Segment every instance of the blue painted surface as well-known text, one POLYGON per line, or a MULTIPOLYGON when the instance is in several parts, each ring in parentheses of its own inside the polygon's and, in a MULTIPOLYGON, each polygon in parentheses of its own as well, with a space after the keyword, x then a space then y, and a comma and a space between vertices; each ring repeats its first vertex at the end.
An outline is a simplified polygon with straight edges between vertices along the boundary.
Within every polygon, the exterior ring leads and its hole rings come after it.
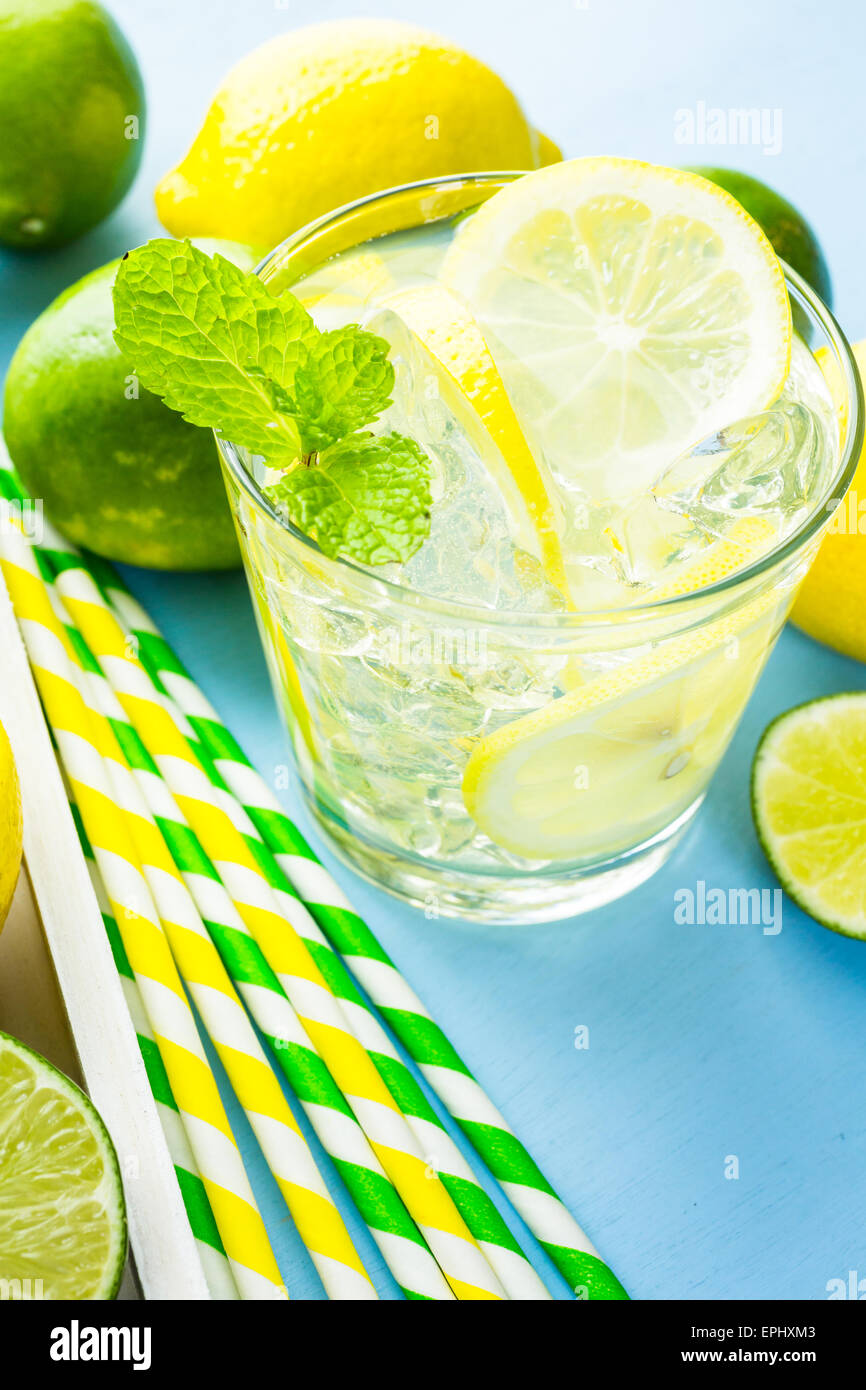
MULTIPOLYGON (((782 932, 765 936, 758 927, 677 926, 673 893, 703 880, 712 887, 776 887, 755 837, 748 807, 748 769, 759 734, 771 717, 797 701, 866 684, 864 669, 789 629, 781 640, 690 837, 658 877, 619 903, 573 922, 520 931, 427 921, 328 863, 635 1297, 825 1298, 827 1281, 855 1269, 866 1278, 866 1030, 862 1027, 866 947, 825 932, 785 900, 782 932), (577 1026, 589 1027, 589 1050, 573 1046, 577 1026), (729 1155, 739 1160, 739 1179, 724 1177, 729 1155)), ((862 174, 864 10, 842 0, 730 0, 725 6, 686 5, 680 0, 535 1, 439 0, 434 24, 495 65, 518 89, 533 120, 562 143, 567 154, 622 153, 672 163, 719 163, 744 168, 772 183, 806 211, 822 240, 835 282, 837 313, 852 338, 866 336, 862 174), (781 110, 783 148, 773 156, 756 147, 685 147, 675 141, 676 112, 710 106, 781 110)), ((1 365, 32 318, 70 281, 157 231, 150 189, 190 139, 221 76, 237 58, 269 35, 313 19, 370 11, 369 0, 234 3, 230 0, 117 0, 111 5, 143 63, 151 114, 144 164, 132 195, 100 229, 64 251, 36 256, 0 255, 1 365)), ((132 584, 266 777, 286 756, 241 576, 177 577, 130 572, 132 584)), ((296 1297, 320 1297, 322 1292, 243 1122, 238 1128, 287 1280, 296 1297)), ((430 23, 430 5, 376 1, 375 12, 430 23)), ((395 1293, 368 1238, 352 1226, 384 1295, 395 1293)), ((309 829, 295 795, 286 793, 286 807, 309 829)))

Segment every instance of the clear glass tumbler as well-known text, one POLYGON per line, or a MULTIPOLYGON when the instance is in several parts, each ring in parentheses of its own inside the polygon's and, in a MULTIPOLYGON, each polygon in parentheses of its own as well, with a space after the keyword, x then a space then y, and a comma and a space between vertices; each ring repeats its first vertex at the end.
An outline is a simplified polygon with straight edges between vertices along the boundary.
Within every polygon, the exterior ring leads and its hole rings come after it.
MULTIPOLYGON (((833 512, 850 484, 862 441, 862 393, 850 349, 829 311, 793 272, 786 272, 797 332, 812 350, 823 346, 835 365, 843 397, 837 457, 830 461, 827 486, 792 534, 751 566, 701 589, 643 605, 603 612, 510 613, 429 598, 346 562, 332 560, 276 513, 258 484, 256 465, 230 444, 219 440, 224 472, 276 698, 284 718, 305 798, 332 848, 363 876, 435 917, 441 914, 500 923, 536 922, 565 917, 605 903, 643 882, 669 856, 696 813, 833 512), (510 802, 494 837, 472 817, 470 790, 511 756, 510 802)), ((334 255, 391 232, 438 222, 484 201, 516 175, 484 174, 419 183, 376 195, 333 213, 293 236, 269 256, 258 271, 276 293, 286 289, 334 255)))

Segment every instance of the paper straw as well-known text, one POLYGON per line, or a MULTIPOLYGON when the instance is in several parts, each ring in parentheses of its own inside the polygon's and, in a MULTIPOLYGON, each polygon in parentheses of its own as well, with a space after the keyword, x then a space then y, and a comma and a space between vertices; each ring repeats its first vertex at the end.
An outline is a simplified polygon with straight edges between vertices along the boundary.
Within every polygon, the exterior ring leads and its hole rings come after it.
POLYGON ((76 659, 63 629, 57 622, 27 541, 10 525, 0 528, 0 559, 46 714, 100 872, 135 980, 214 1213, 239 1293, 246 1298, 285 1299, 286 1293, 188 1003, 124 818, 117 815, 104 766, 99 734, 72 677, 76 659))
MULTIPOLYGON (((234 908, 213 867, 181 815, 157 769, 126 718, 79 633, 67 629, 90 678, 91 691, 98 692, 98 704, 124 750, 126 760, 154 817, 167 850, 202 916, 195 943, 198 951, 202 949, 201 934, 207 929, 253 1015, 300 1100, 324 1147, 336 1161, 339 1171, 404 1293, 411 1298, 453 1299, 450 1288, 374 1154, 364 1134, 303 1029, 276 978, 234 908)), ((343 1296, 370 1297, 350 1279, 343 1296)), ((178 966, 189 984, 181 940, 178 966)), ((215 965, 210 959, 208 988, 214 988, 215 965)), ((324 1280, 332 1298, 341 1296, 338 1288, 324 1280)), ((300 1232, 313 1253, 309 1235, 300 1222, 300 1232)), ((269 1135, 266 1127, 262 1145, 267 1157, 269 1135)), ((232 1080, 232 1057, 223 1059, 232 1080)), ((60 621, 66 617, 58 601, 56 615, 60 621)), ((207 1026, 207 998, 200 1005, 207 1026)), ((165 923, 171 945, 174 939, 170 922, 165 923)), ((257 1133, 256 1115, 248 1117, 257 1133)), ((193 954, 192 970, 201 969, 193 954)))
MULTIPOLYGON (((343 1166, 341 1170, 369 1222, 378 1205, 387 1221, 379 1221, 380 1231, 373 1234, 388 1247, 382 1251, 409 1297, 446 1298, 453 1296, 399 1200, 395 1201, 381 1167, 327 1070, 323 1067, 292 1012, 273 973, 261 956, 258 971, 248 983, 248 991, 258 995, 258 1006, 265 1004, 266 1017, 261 1020, 266 1033, 270 1030, 279 1062, 296 1086, 299 1076, 312 1108, 308 1112, 318 1126, 331 1132, 321 1136, 343 1166), (280 996, 265 1003, 260 986, 267 975, 280 996), (284 1022, 278 1030, 283 1036, 273 1037, 279 1021, 278 1002, 291 1019, 288 1028, 284 1022), (335 1113, 329 1119, 321 1113, 323 1100, 335 1113), (298 1044, 306 1045, 306 1056, 297 1058, 298 1044), (364 1159, 369 1171, 361 1171, 358 1160, 364 1159)), ((236 938, 245 927, 227 898, 218 912, 228 924, 222 936, 236 938)), ((209 929, 214 930, 214 895, 222 886, 213 870, 206 882, 209 929)), ((78 652, 84 651, 88 669, 97 669, 78 632, 73 632, 78 652)), ((123 745, 128 749, 133 729, 124 721, 123 745)), ((256 947, 248 936, 245 948, 244 970, 251 967, 248 947, 256 947)), ((187 857, 190 852, 190 831, 184 826, 178 826, 183 832, 187 857)), ((167 791, 163 786, 159 801, 164 814, 167 791)), ((192 857, 200 862, 206 859, 198 846, 192 857)), ((145 752, 146 761, 154 774, 158 771, 145 752)), ((143 785, 153 784, 144 771, 143 785)), ((110 721, 117 732, 118 719, 110 721)), ((165 820, 161 817, 162 829, 167 832, 165 820)))
MULTIPOLYGON (((118 735, 123 722, 122 745, 158 820, 162 834, 195 897, 198 883, 206 901, 199 904, 209 930, 252 1015, 273 1048, 274 1055, 302 1100, 315 1086, 316 1103, 304 1106, 326 1150, 334 1157, 385 1258, 407 1296, 445 1298, 453 1296, 332 1079, 314 1049, 260 949, 248 933, 193 832, 189 829, 163 781, 154 797, 153 779, 160 774, 109 690, 102 694, 103 710, 118 735), (243 969, 237 969, 237 937, 245 932, 243 969), (192 864, 204 869, 205 879, 190 870, 192 864), (261 998, 264 988, 279 996, 261 998), (305 1052, 300 1062, 295 1055, 300 1046, 305 1052), (321 1116, 322 1104, 332 1113, 321 1116), (274 1031, 283 1019, 278 1037, 274 1031)), ((346 1008, 362 1011, 363 1042, 429 1158, 511 1299, 549 1299, 548 1290, 526 1258, 489 1195, 484 1190, 379 1024, 368 1010, 310 918, 308 943, 328 950, 331 972, 328 980, 346 1008), (335 984, 333 970, 342 970, 342 978, 335 984), (399 1090, 393 1087, 394 1074, 400 1074, 399 1090)), ((88 647, 85 654, 91 681, 106 681, 88 647)))
MULTIPOLYGON (((348 974, 311 918, 296 924, 299 933, 314 952, 334 994, 339 997, 344 1011, 349 1013, 352 1026, 402 1111, 429 1164, 433 1165, 510 1299, 524 1300, 550 1299, 550 1294, 518 1244, 496 1206, 480 1183, 376 1018, 358 992, 348 974)), ((285 999, 276 977, 255 943, 248 936, 245 946, 249 953, 247 968, 255 971, 256 989, 246 1001, 254 1014, 260 987, 275 989, 285 999)), ((333 1097, 328 1103, 345 1111, 345 1106, 326 1069, 318 1081, 319 1101, 328 1082, 333 1097)), ((218 945, 227 930, 226 925, 215 926, 212 898, 209 925, 218 945)), ((264 1020, 256 1019, 265 1034, 275 1026, 272 1002, 264 1020)), ((233 909, 229 899, 217 912, 221 925, 229 921, 233 909)), ((281 1039, 274 1040, 275 1056, 283 1065, 286 1055, 281 1039)), ((187 841, 192 834, 175 809, 176 824, 187 841)), ((278 864, 270 860, 272 876, 281 876, 278 864)), ((244 928, 236 913, 231 932, 244 928)), ((195 856, 207 859, 196 840, 195 856)), ((327 1149, 329 1137, 327 1125, 321 1137, 327 1149)), ((169 845, 173 837, 160 820, 169 845)), ((222 885, 210 883, 212 895, 222 885)), ((316 1124, 316 1112, 312 1110, 309 1117, 316 1124)), ((397 1276, 405 1288, 405 1277, 397 1276)), ((128 725, 130 736, 138 737, 128 725)), ((285 892, 293 893, 285 882, 285 892)))
POLYGON ((181 1196, 197 1247, 207 1285, 214 1300, 237 1300, 239 1295, 204 1186, 179 1115, 178 1107, 146 1017, 133 972, 128 960, 95 859, 74 800, 70 798, 70 807, 120 979, 135 1031, 154 1101, 178 1181, 181 1196))
POLYGON ((292 821, 166 641, 112 567, 100 564, 97 573, 102 587, 135 640, 141 660, 173 699, 226 783, 333 948, 340 955, 495 1178, 572 1289, 583 1299, 623 1300, 629 1296, 451 1044, 292 821))
MULTIPOLYGON (((115 716, 120 710, 103 681, 96 686, 107 706, 101 709, 88 699, 83 668, 76 683, 103 743, 103 759, 118 814, 126 817, 134 845, 176 963, 327 1292, 331 1299, 375 1299, 375 1292, 261 1046, 186 885, 129 768, 121 744, 122 733, 115 716)), ((52 590, 47 591, 59 624, 65 617, 52 590)), ((89 655, 79 641, 75 651, 87 667, 89 655)))
MULTIPOLYGON (((193 748, 203 745, 246 810, 262 842, 267 845, 330 939, 327 943, 310 923, 308 945, 318 937, 323 950, 316 957, 374 1056, 379 1053, 393 1091, 400 1096, 417 1132, 434 1155, 445 1182, 448 1163, 461 1181, 472 1183, 489 1202, 409 1071, 357 991, 349 984, 332 950, 344 946, 359 979, 461 1127, 578 1295, 591 1298, 623 1298, 627 1295, 474 1079, 309 847, 162 636, 110 566, 92 557, 82 558, 63 540, 54 540, 60 551, 52 557, 56 567, 87 565, 124 620, 152 677, 174 696, 191 726, 193 748), (396 991, 410 1008, 388 1009, 396 991), (366 1036, 363 1021, 353 1017, 361 1009, 366 1013, 366 1036), (436 1153, 450 1145, 457 1157, 436 1153), (460 1099, 453 1094, 455 1080, 460 1087, 460 1099)), ((497 1271, 512 1297, 546 1297, 541 1282, 518 1293, 501 1257, 497 1271)), ((490 1208, 503 1229, 492 1234, 492 1240, 503 1240, 503 1253, 514 1240, 491 1201, 490 1208)), ((514 1242, 518 1260, 527 1262, 514 1242)))
POLYGON ((294 925, 306 913, 299 901, 282 896, 291 906, 285 916, 261 863, 245 837, 236 803, 212 785, 181 730, 131 649, 126 634, 86 569, 61 567, 54 578, 67 610, 111 683, 126 714, 158 766, 185 817, 217 869, 240 914, 274 970, 314 1044, 368 1136, 380 1162, 414 1218, 458 1299, 504 1298, 504 1290, 443 1185, 431 1170, 398 1105, 350 1028, 337 1001, 294 925))

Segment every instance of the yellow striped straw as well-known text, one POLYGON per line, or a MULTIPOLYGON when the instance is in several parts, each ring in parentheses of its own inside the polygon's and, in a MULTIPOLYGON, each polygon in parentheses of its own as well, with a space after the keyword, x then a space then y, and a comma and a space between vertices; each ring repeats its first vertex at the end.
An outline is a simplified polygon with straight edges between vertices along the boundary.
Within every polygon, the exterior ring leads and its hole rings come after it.
MULTIPOLYGON (((378 1208, 379 1222, 372 1222, 379 1177, 398 1200, 358 1121, 343 1114, 344 1101, 291 1005, 274 978, 275 989, 263 988, 260 981, 246 977, 251 961, 241 952, 243 963, 232 955, 237 972, 231 980, 255 1023, 278 1050, 284 1042, 309 1054, 302 1064, 304 1091, 295 1090, 315 1133, 336 1163, 387 1263, 401 1287, 412 1296, 449 1300, 455 1297, 428 1248, 419 1240, 408 1238, 407 1226, 418 1235, 408 1213, 396 1221, 396 1207, 378 1208), (314 1056, 339 1102, 338 1110, 331 1107, 309 1068, 314 1056)), ((193 871, 201 863, 186 845, 190 868, 178 868, 165 835, 168 824, 194 838, 168 788, 151 760, 149 770, 141 766, 140 753, 130 756, 128 742, 135 735, 113 691, 76 629, 75 643, 82 661, 78 684, 88 706, 108 721, 122 751, 124 774, 132 778, 143 804, 135 813, 146 817, 170 855, 172 874, 191 901, 196 937, 206 936, 210 951, 207 964, 210 973, 225 971, 213 934, 216 923, 223 928, 223 942, 233 936, 235 953, 241 936, 252 941, 221 880, 193 871)), ((367 1299, 374 1295, 368 1280, 358 1287, 357 1256, 344 1246, 348 1233, 342 1232, 336 1252, 317 1254, 316 1231, 307 1231, 304 1206, 294 1217, 331 1298, 367 1299), (343 1262, 329 1270, 329 1259, 343 1262)), ((175 958, 188 988, 194 989, 194 971, 201 971, 202 942, 188 955, 189 947, 156 896, 164 864, 148 869, 148 841, 141 849, 146 875, 156 875, 152 887, 175 958)), ((212 1024, 205 1015, 211 981, 203 981, 204 998, 193 997, 218 1048, 221 1010, 212 1024)), ((247 1115, 267 1158, 272 1125, 258 1121, 254 1112, 247 1115)), ((70 618, 53 584, 47 589, 57 620, 69 628, 70 618)), ((237 1044, 233 1039, 222 1059, 230 1078, 237 1044)), ((128 791, 124 784, 114 790, 119 803, 130 804, 133 794, 128 791)), ((258 1046, 256 1034, 247 1026, 247 1045, 258 1046)), ((318 1175, 315 1169, 307 1186, 312 1187, 318 1175)), ((291 1188, 286 1195, 291 1207, 291 1188)))
MULTIPOLYGON (((278 1185, 330 1299, 374 1300, 377 1296, 251 1024, 190 893, 171 856, 157 824, 138 787, 110 721, 122 712, 103 682, 89 681, 80 663, 73 663, 72 677, 101 739, 113 799, 126 821, 174 958, 278 1185), (98 708, 93 695, 101 696, 106 708, 98 708)), ((58 598, 50 587, 46 593, 60 631, 66 618, 58 598)))
POLYGON ((242 1299, 285 1299, 287 1295, 188 1002, 124 816, 118 814, 103 761, 110 749, 74 681, 75 656, 69 638, 55 617, 48 594, 28 544, 11 524, 0 529, 0 563, 10 592, 40 695, 138 986, 141 999, 175 1098, 242 1299))
MULTIPOLYGON (((109 720, 114 716, 111 692, 79 671, 78 687, 104 740, 105 760, 115 804, 122 809, 177 966, 201 1017, 329 1297, 334 1300, 366 1300, 378 1297, 338 1212, 204 922, 132 774, 109 720), (98 691, 107 705, 102 711, 95 707, 92 695, 98 691), (90 699, 81 686, 87 683, 90 699)), ((63 613, 54 614, 62 624, 63 613)))
POLYGON ((284 894, 278 898, 244 836, 255 834, 243 810, 225 791, 213 786, 187 742, 193 730, 181 728, 166 700, 156 691, 126 635, 89 574, 78 568, 61 571, 54 580, 68 611, 108 679, 126 715, 161 772, 185 818, 218 871, 240 915, 267 958, 306 1030, 368 1137, 376 1156, 405 1204, 458 1299, 478 1300, 507 1298, 501 1284, 415 1138, 403 1114, 357 1037, 293 922, 307 923, 306 907, 284 894))
MULTIPOLYGON (((198 1184, 202 1181, 179 1114, 155 1093, 154 1100, 173 1164, 198 1184)), ((212 1299, 218 1301, 236 1301, 239 1296, 227 1257, 197 1235, 196 1242, 205 1277, 212 1299)), ((119 977, 131 1019, 140 1043, 154 1044, 154 1038, 142 1004, 140 994, 134 979, 121 973, 119 977)), ((87 857, 87 866, 97 902, 103 918, 110 917, 113 922, 110 903, 95 859, 87 857)), ((66 782, 71 805, 76 805, 66 782)), ((150 1067, 146 1059, 149 1076, 150 1067)))

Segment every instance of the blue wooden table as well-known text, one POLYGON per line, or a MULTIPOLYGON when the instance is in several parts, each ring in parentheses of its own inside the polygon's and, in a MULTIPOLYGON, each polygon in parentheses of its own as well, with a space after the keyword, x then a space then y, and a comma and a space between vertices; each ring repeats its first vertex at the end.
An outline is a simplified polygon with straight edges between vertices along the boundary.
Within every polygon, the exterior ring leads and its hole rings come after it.
MULTIPOLYGON (((789 629, 782 637, 690 837, 658 877, 617 904, 575 921, 521 930, 424 921, 324 857, 635 1298, 826 1298, 829 1280, 866 1277, 866 946, 832 935, 784 900, 781 932, 754 926, 679 925, 674 897, 682 889, 777 887, 751 829, 748 771, 758 737, 770 718, 793 703, 866 684, 866 670, 789 629)), ((866 337, 862 148, 866 117, 866 20, 859 0, 729 0, 725 6, 642 0, 440 0, 434 24, 498 68, 517 88, 534 122, 561 142, 567 154, 618 153, 669 163, 728 164, 771 182, 806 211, 821 239, 833 274, 837 314, 851 338, 866 337), (765 112, 764 139, 745 145, 682 144, 690 125, 697 143, 713 109, 758 108, 765 112)), ((106 223, 70 248, 37 256, 0 255, 1 368, 32 318, 70 281, 157 232, 151 187, 183 151, 223 73, 245 52, 274 33, 316 19, 371 11, 368 1, 151 0, 110 4, 139 56, 148 89, 150 121, 143 167, 131 196, 106 223)), ((287 760, 241 575, 170 577, 130 570, 126 576, 267 778, 287 760)), ((322 1298, 320 1286, 242 1119, 237 1127, 287 1281, 296 1297, 322 1298)), ((431 7, 418 0, 377 0, 374 12, 430 23, 431 7)), ((352 1226, 383 1296, 397 1293, 366 1233, 352 1226)), ((285 805, 319 846, 292 791, 285 805)))

